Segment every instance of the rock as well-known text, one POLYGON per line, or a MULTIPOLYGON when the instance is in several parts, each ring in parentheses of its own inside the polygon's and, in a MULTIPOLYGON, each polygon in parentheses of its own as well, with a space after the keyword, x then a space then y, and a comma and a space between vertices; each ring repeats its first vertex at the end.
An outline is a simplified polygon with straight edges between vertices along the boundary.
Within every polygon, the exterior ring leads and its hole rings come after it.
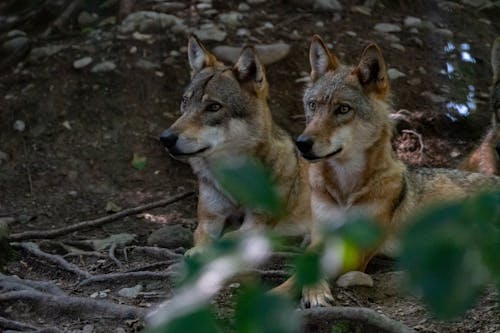
MULTIPOLYGON (((277 44, 272 44, 256 45, 255 47, 259 55, 260 60, 264 65, 268 65, 274 63, 283 59, 289 54, 290 50, 290 45, 285 43, 275 43, 277 44)), ((239 56, 241 51, 241 47, 222 46, 218 46, 213 49, 213 53, 221 60, 226 62, 235 63, 239 56)))
POLYGON ((3 163, 8 161, 9 159, 9 158, 8 154, 2 151, 0 151, 0 165, 4 164, 3 163))
POLYGON ((336 281, 336 285, 339 287, 346 288, 356 286, 362 286, 373 287, 373 280, 371 276, 363 272, 357 271, 351 271, 340 276, 336 281))
POLYGON ((251 34, 250 30, 249 30, 245 28, 241 28, 237 30, 236 33, 237 36, 243 36, 247 37, 251 35, 251 34))
POLYGON ((124 329, 120 327, 116 328, 113 332, 114 333, 126 333, 125 329, 124 329))
POLYGON ((405 277, 405 273, 401 271, 394 271, 392 272, 380 273, 375 276, 377 288, 379 290, 384 294, 388 296, 392 296, 396 295, 400 292, 401 288, 404 284, 405 277))
POLYGON ((265 2, 268 0, 248 0, 246 1, 250 4, 260 4, 265 2))
POLYGON ((413 78, 408 80, 407 83, 412 86, 416 86, 421 84, 421 79, 417 77, 418 78, 413 78))
POLYGON ((416 37, 412 37, 408 39, 408 41, 409 43, 414 45, 418 47, 423 47, 424 43, 423 42, 420 38, 416 37))
POLYGON ((434 31, 438 34, 442 36, 447 38, 451 38, 453 37, 453 33, 452 31, 448 29, 441 28, 439 29, 435 29, 434 31))
POLYGON ((128 298, 136 298, 143 289, 143 286, 139 284, 135 286, 130 288, 123 288, 118 291, 118 295, 128 298))
POLYGON ((10 39, 16 37, 25 37, 28 35, 23 31, 14 29, 14 30, 9 31, 6 35, 7 38, 10 39))
POLYGON ((241 25, 241 21, 243 17, 244 16, 240 13, 236 12, 232 11, 234 12, 224 13, 220 15, 219 16, 219 21, 224 24, 230 26, 234 27, 240 25, 241 25))
POLYGON ((380 33, 385 40, 392 43, 398 43, 400 42, 400 38, 395 35, 394 35, 390 33, 380 33))
POLYGON ((490 2, 487 0, 461 0, 461 3, 469 6, 477 8, 480 7, 484 6, 490 2))
POLYGON ((404 19, 404 26, 411 28, 417 28, 421 26, 422 24, 422 20, 419 18, 409 16, 404 19))
POLYGON ((116 68, 117 67, 115 63, 111 61, 105 61, 95 65, 91 70, 91 72, 95 73, 108 72, 114 71, 116 68))
POLYGON ((246 3, 240 3, 238 6, 238 11, 245 12, 250 10, 250 6, 246 3))
POLYGON ((139 11, 130 14, 123 20, 119 30, 123 33, 130 33, 137 30, 141 32, 164 32, 168 28, 181 23, 182 20, 173 15, 163 13, 159 13, 151 11, 139 11))
POLYGON ((194 33, 200 40, 205 41, 213 41, 222 42, 227 37, 227 33, 211 23, 201 25, 200 29, 194 31, 194 33))
POLYGON ((29 49, 30 45, 30 39, 26 37, 22 36, 17 36, 11 39, 10 39, 3 43, 1 48, 3 52, 10 53, 16 52, 19 50, 25 50, 26 53, 29 49))
POLYGON ((82 333, 93 333, 94 331, 94 326, 90 324, 88 324, 84 326, 81 332, 82 333))
POLYGON ((337 0, 315 0, 313 7, 315 10, 326 11, 341 11, 342 7, 341 3, 337 0))
POLYGON ((24 121, 22 120, 16 120, 13 125, 13 129, 19 132, 23 132, 25 130, 26 126, 24 121))
POLYGON ((134 65, 134 67, 145 70, 155 70, 160 68, 160 65, 156 63, 154 63, 145 59, 139 59, 134 65))
POLYGON ((103 239, 94 239, 89 241, 89 242, 93 249, 98 251, 103 250, 109 247, 114 244, 119 247, 121 247, 129 245, 136 239, 137 235, 133 234, 125 233, 121 233, 119 234, 115 234, 103 239))
POLYGON ((161 247, 168 248, 172 248, 183 247, 188 248, 192 246, 193 242, 193 236, 191 230, 187 229, 178 224, 174 224, 172 225, 167 225, 155 231, 149 236, 147 241, 148 245, 161 247))
POLYGON ((446 98, 442 96, 438 95, 435 94, 428 91, 425 91, 421 93, 421 95, 430 99, 433 103, 440 104, 446 102, 446 98))
POLYGON ((56 54, 62 50, 67 48, 70 46, 66 45, 51 45, 43 47, 33 48, 30 53, 30 58, 34 60, 39 60, 37 59, 49 57, 56 54))
POLYGON ((159 3, 154 5, 153 8, 154 11, 166 13, 171 13, 179 11, 184 9, 188 6, 184 3, 178 2, 161 2, 159 3))
POLYGON ((388 76, 390 80, 395 80, 406 76, 407 75, 394 68, 389 68, 387 72, 388 76))
POLYGON ((402 45, 398 43, 392 43, 389 45, 393 48, 402 52, 405 52, 405 47, 402 45))
POLYGON ((351 8, 351 12, 355 13, 359 13, 367 16, 371 16, 371 10, 369 7, 363 6, 352 6, 351 8))
POLYGON ((115 25, 117 20, 115 16, 110 16, 106 18, 105 18, 99 22, 99 27, 101 27, 109 25, 115 25))
POLYGON ((87 66, 92 63, 93 59, 90 57, 84 57, 74 61, 73 63, 73 67, 76 69, 81 69, 87 66))
POLYGON ((402 30, 400 26, 396 24, 386 23, 379 23, 374 26, 374 30, 380 32, 384 32, 388 33, 395 32, 399 32, 402 30))
POLYGON ((108 201, 106 204, 105 208, 105 212, 109 214, 110 213, 116 213, 122 210, 122 208, 112 201, 108 201))
POLYGON ((77 20, 80 27, 87 27, 92 25, 97 22, 97 21, 99 18, 97 14, 93 13, 92 14, 87 12, 88 11, 82 11, 78 16, 77 20))

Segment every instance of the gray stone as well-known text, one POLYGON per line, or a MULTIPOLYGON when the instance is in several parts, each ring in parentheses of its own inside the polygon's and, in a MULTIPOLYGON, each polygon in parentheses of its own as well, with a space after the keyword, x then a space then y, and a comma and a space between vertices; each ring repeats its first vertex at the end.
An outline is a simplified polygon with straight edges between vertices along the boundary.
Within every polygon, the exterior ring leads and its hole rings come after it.
MULTIPOLYGON (((283 59, 289 54, 290 50, 290 45, 285 43, 277 43, 275 44, 269 44, 255 45, 258 54, 261 61, 264 65, 268 65, 274 63, 283 59)), ((241 51, 240 47, 223 46, 219 46, 213 49, 213 53, 220 59, 227 62, 235 63, 239 56, 241 51)))
POLYGON ((160 68, 160 65, 156 63, 154 63, 145 59, 140 59, 133 65, 137 68, 145 70, 155 70, 160 68))
POLYGON ((427 91, 425 91, 421 93, 421 95, 430 99, 433 103, 440 104, 446 102, 446 98, 442 96, 434 94, 434 93, 427 91))
POLYGON ((81 69, 87 66, 92 63, 93 59, 90 57, 84 57, 74 61, 73 63, 73 67, 76 69, 81 69))
POLYGON ((14 29, 14 30, 9 31, 6 36, 6 37, 10 39, 16 37, 25 37, 28 35, 23 31, 14 29))
POLYGON ((402 45, 398 43, 391 43, 390 46, 394 49, 398 50, 402 52, 405 52, 405 47, 402 45))
POLYGON ((97 22, 98 18, 99 19, 98 15, 94 13, 90 13, 86 11, 82 11, 78 16, 77 20, 80 27, 85 27, 90 26, 97 22))
POLYGON ((380 33, 386 41, 393 43, 398 43, 400 42, 400 38, 395 35, 394 35, 390 33, 380 33))
POLYGON ((122 22, 119 30, 123 33, 130 33, 134 31, 147 32, 164 32, 166 29, 171 27, 182 22, 182 20, 173 15, 163 13, 159 13, 151 11, 139 11, 131 14, 126 17, 122 22))
POLYGON ((136 298, 143 289, 143 286, 139 284, 135 286, 130 288, 123 288, 118 291, 118 295, 128 298, 136 298))
POLYGON ((22 49, 26 49, 26 52, 29 47, 30 43, 30 42, 29 38, 22 36, 18 36, 8 40, 2 44, 2 50, 7 51, 6 53, 9 53, 16 52, 22 49))
POLYGON ((94 326, 90 324, 88 324, 84 326, 81 332, 82 333, 93 333, 94 331, 94 326))
POLYGON ((121 247, 129 245, 136 239, 137 235, 133 234, 125 233, 121 233, 119 234, 115 234, 103 239, 94 239, 89 241, 89 242, 93 249, 98 251, 103 250, 109 247, 114 244, 118 247, 121 247))
POLYGON ((198 29, 194 31, 194 33, 200 40, 205 41, 213 41, 222 42, 227 37, 227 33, 216 26, 213 24, 209 23, 203 25, 198 29))
POLYGON ((418 28, 419 27, 422 25, 422 20, 419 18, 409 16, 404 19, 404 26, 411 28, 414 27, 418 28))
POLYGON ((396 24, 388 23, 379 23, 374 26, 374 30, 380 32, 384 32, 388 33, 393 32, 399 32, 402 30, 400 26, 396 24))
POLYGON ((315 10, 328 11, 341 11, 342 7, 341 3, 337 0, 315 0, 313 7, 315 10))
POLYGON ((441 28, 439 29, 435 29, 434 31, 438 34, 442 36, 447 38, 451 38, 453 37, 453 33, 452 31, 448 29, 441 28))
POLYGON ((30 53, 30 58, 34 60, 38 60, 37 59, 49 57, 58 53, 62 50, 67 48, 70 46, 66 45, 50 45, 43 47, 33 48, 30 53))
POLYGON ((248 0, 246 1, 250 4, 260 4, 265 2, 268 0, 248 0))
POLYGON ((174 248, 183 247, 188 248, 192 246, 193 240, 193 236, 191 230, 187 229, 178 224, 172 225, 167 225, 155 231, 149 236, 147 241, 148 245, 161 247, 166 248, 174 248))
POLYGON ((371 276, 363 272, 357 271, 352 271, 342 275, 336 280, 336 284, 338 287, 345 288, 356 286, 362 286, 373 287, 373 280, 371 276))
POLYGON ((91 72, 95 73, 108 72, 114 71, 116 68, 117 67, 115 63, 111 61, 105 61, 95 65, 91 70, 91 72))
POLYGON ((486 5, 490 2, 487 0, 462 0, 461 3, 462 3, 469 6, 479 8, 477 7, 481 7, 486 5))
POLYGON ((371 16, 371 9, 369 7, 363 6, 352 6, 351 9, 351 11, 355 13, 359 13, 367 16, 371 16))
POLYGON ((246 3, 240 3, 238 6, 238 10, 242 12, 245 12, 250 10, 250 6, 246 3))
POLYGON ((408 80, 407 83, 412 86, 416 86, 421 84, 421 79, 417 77, 418 78, 413 78, 408 80))
POLYGON ((395 80, 406 76, 406 74, 401 72, 398 70, 394 68, 389 68, 387 72, 388 76, 390 80, 395 80))
POLYGON ((166 13, 172 13, 186 8, 188 6, 184 3, 178 2, 161 2, 153 6, 153 10, 156 11, 166 13))
POLYGON ((2 151, 0 151, 0 165, 4 164, 3 163, 8 161, 9 159, 9 158, 8 154, 2 151))
POLYGON ((224 24, 230 26, 234 27, 240 25, 243 17, 244 16, 240 13, 236 12, 232 12, 224 13, 220 15, 219 16, 219 21, 224 24))
POLYGON ((24 131, 26 127, 25 122, 22 120, 16 120, 13 125, 13 129, 19 132, 24 132, 24 131))

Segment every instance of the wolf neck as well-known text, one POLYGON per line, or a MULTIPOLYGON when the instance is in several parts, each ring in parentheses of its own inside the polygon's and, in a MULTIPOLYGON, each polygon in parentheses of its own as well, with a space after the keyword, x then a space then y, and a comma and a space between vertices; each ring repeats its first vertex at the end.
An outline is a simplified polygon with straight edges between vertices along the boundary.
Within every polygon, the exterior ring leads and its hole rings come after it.
MULTIPOLYGON (((358 194, 368 190, 371 181, 378 179, 382 179, 385 173, 392 173, 396 170, 403 178, 404 165, 394 157, 391 144, 392 127, 388 122, 382 130, 379 138, 365 152, 352 156, 348 159, 339 161, 333 158, 323 162, 322 168, 326 177, 326 182, 327 190, 335 201, 342 205, 353 204, 358 194)), ((380 184, 377 186, 382 186, 386 184, 380 184)))

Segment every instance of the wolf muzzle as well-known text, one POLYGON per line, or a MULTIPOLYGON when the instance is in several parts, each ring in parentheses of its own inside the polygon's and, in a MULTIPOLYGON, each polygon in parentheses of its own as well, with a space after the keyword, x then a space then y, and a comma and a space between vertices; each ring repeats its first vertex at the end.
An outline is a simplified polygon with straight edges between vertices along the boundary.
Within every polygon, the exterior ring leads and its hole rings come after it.
POLYGON ((166 129, 161 133, 160 138, 161 143, 169 150, 172 150, 175 146, 178 140, 179 136, 171 130, 170 129, 166 129))

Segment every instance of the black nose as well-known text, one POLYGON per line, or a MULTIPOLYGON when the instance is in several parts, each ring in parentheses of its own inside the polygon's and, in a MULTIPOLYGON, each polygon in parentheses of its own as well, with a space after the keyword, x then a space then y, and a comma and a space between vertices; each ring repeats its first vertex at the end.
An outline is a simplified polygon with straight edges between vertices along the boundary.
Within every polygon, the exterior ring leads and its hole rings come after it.
POLYGON ((310 153, 314 142, 311 137, 304 135, 302 135, 298 137, 295 142, 297 146, 301 153, 305 154, 310 153))
POLYGON ((163 131, 160 137, 160 140, 166 148, 170 148, 169 149, 174 147, 178 139, 178 135, 174 133, 169 129, 163 131))

